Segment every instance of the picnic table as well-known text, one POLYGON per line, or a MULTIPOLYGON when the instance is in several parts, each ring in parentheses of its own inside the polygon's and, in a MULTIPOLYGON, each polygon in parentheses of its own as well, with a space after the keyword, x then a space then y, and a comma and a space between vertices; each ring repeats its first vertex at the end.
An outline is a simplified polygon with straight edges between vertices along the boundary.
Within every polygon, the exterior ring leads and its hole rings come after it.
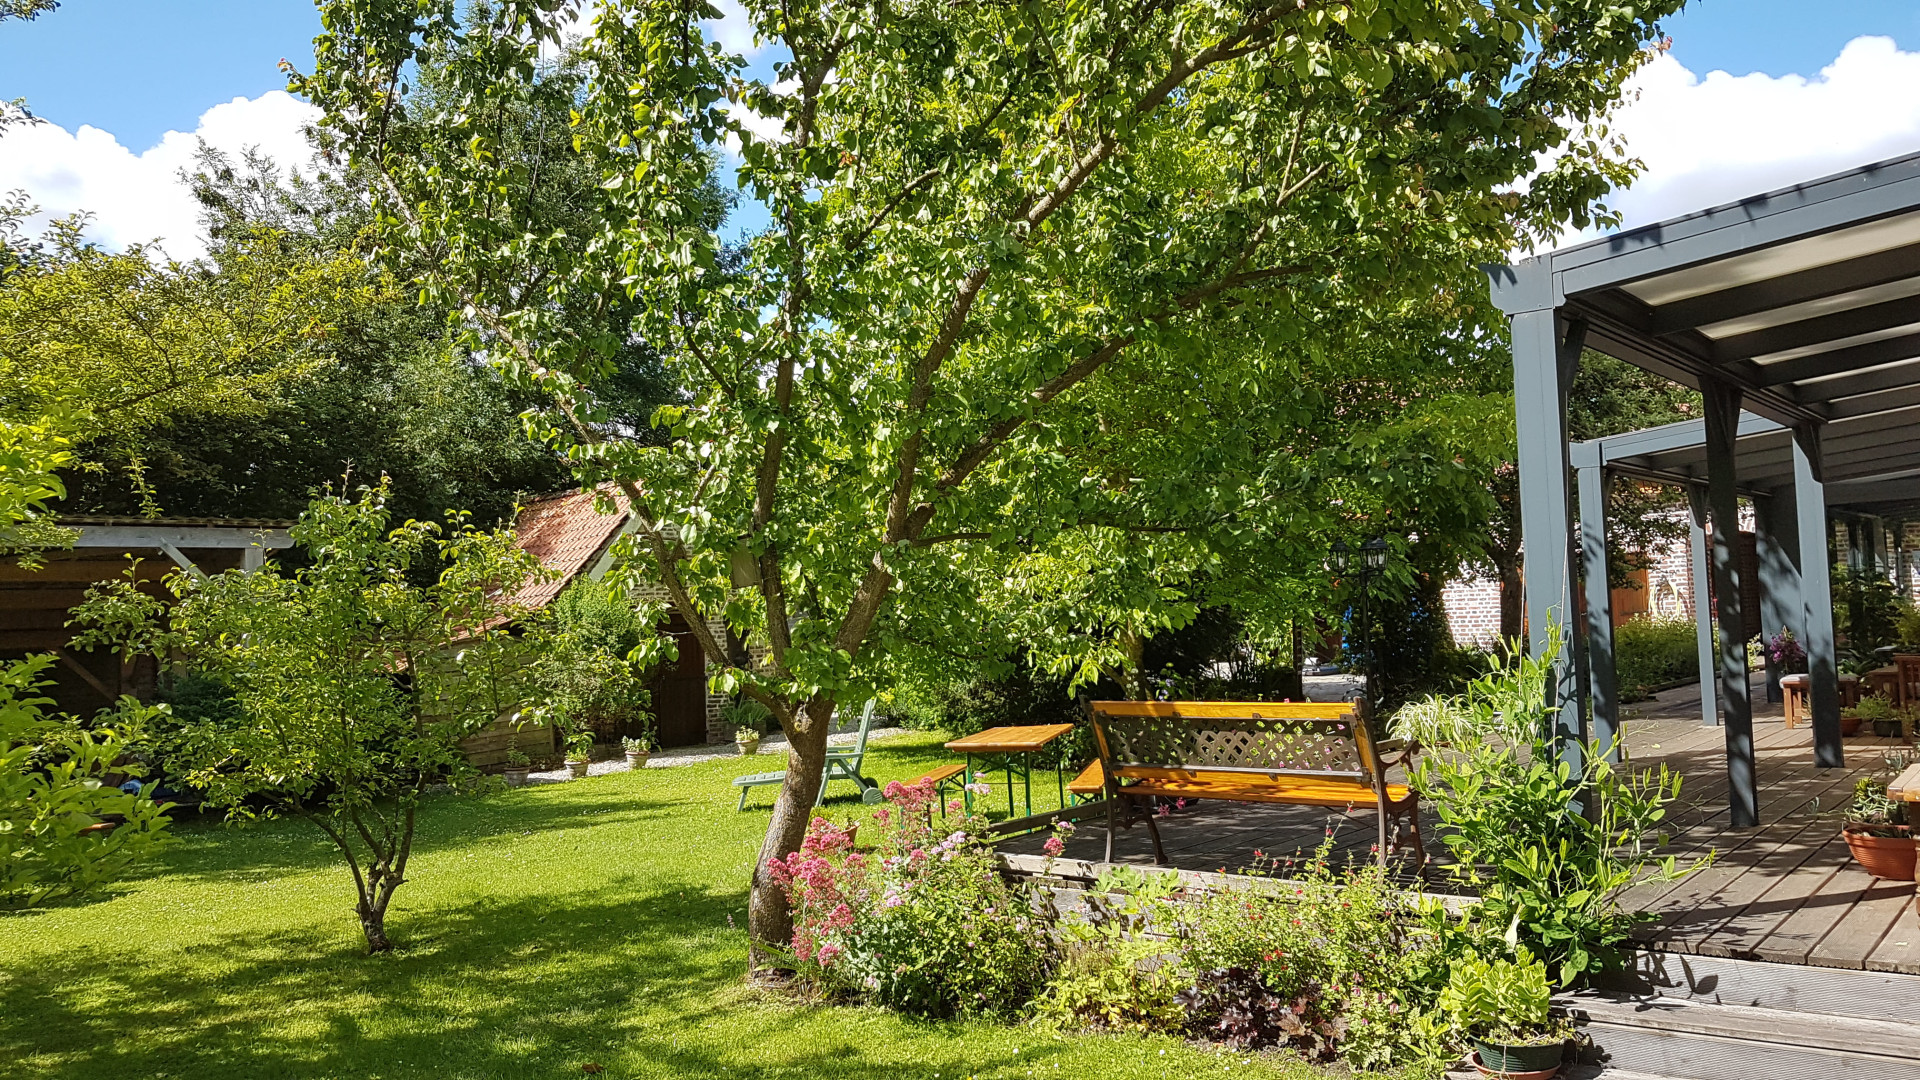
MULTIPOLYGON (((996 727, 944 743, 946 750, 967 755, 964 778, 970 779, 974 774, 974 757, 998 758, 1006 773, 1010 817, 1014 815, 1013 779, 1017 771, 1023 780, 1027 816, 1032 816, 1031 791, 1031 755, 1072 730, 1074 724, 1055 724, 1006 726, 996 727)), ((968 809, 972 810, 972 793, 963 787, 963 798, 968 809)), ((1065 805, 1064 782, 1056 769, 1056 778, 1061 788, 1061 806, 1065 805)))

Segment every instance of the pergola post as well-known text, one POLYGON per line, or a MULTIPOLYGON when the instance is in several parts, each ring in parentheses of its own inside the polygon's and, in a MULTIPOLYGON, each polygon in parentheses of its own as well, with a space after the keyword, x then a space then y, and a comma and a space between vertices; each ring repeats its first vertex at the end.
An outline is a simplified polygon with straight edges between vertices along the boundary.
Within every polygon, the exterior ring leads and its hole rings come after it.
POLYGON ((1744 620, 1741 604, 1738 553, 1739 522, 1735 448, 1741 398, 1741 389, 1705 377, 1700 380, 1704 407, 1713 576, 1721 652, 1720 682, 1729 786, 1730 826, 1749 829, 1759 824, 1744 620))
POLYGON ((1589 699, 1591 704, 1591 737, 1595 744, 1615 763, 1620 759, 1617 686, 1613 638, 1613 616, 1609 584, 1605 493, 1609 475, 1595 454, 1595 461, 1575 463, 1579 503, 1581 554, 1585 593, 1589 699))
POLYGON ((1828 523, 1818 428, 1807 425, 1794 428, 1792 449, 1802 601, 1803 648, 1807 655, 1809 675, 1809 702, 1815 745, 1815 762, 1818 767, 1844 767, 1843 741, 1840 730, 1838 678, 1832 612, 1828 523))
MULTIPOLYGON (((1792 489, 1788 488, 1754 500, 1762 632, 1764 640, 1787 629, 1798 640, 1804 640, 1803 618, 1804 604, 1801 600, 1797 526, 1792 489)), ((1766 655, 1766 693, 1769 704, 1783 701, 1780 679, 1784 673, 1774 661, 1770 649, 1766 655)))
POLYGON ((1717 697, 1714 690, 1715 674, 1714 667, 1712 594, 1707 528, 1708 515, 1706 491, 1696 484, 1687 488, 1689 503, 1689 546, 1693 608, 1699 676, 1699 687, 1702 722, 1704 726, 1719 726, 1720 718, 1717 697))
POLYGON ((1550 687, 1545 688, 1555 715, 1549 735, 1575 776, 1584 771, 1584 719, 1577 667, 1583 639, 1574 617, 1569 450, 1565 415, 1566 389, 1584 341, 1585 323, 1574 323, 1563 340, 1554 308, 1516 312, 1511 317, 1522 534, 1525 557, 1525 598, 1530 654, 1540 657, 1557 628, 1561 652, 1550 687))

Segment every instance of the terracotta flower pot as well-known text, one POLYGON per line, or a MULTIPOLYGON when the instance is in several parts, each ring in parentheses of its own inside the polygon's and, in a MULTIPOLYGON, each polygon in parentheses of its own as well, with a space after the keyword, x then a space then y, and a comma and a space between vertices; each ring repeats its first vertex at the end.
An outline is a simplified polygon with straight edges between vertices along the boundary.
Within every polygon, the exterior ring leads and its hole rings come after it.
POLYGON ((757 739, 749 741, 736 741, 736 746, 740 756, 751 756, 755 755, 759 752, 760 740, 757 739))
POLYGON ((651 756, 651 752, 641 751, 626 751, 624 756, 630 769, 644 768, 651 756))
POLYGON ((587 777, 590 761, 585 759, 566 761, 572 778, 577 779, 587 777))
POLYGON ((1840 719, 1840 727, 1841 733, 1845 738, 1857 735, 1860 730, 1863 721, 1857 716, 1847 716, 1843 714, 1840 719))
POLYGON ((520 767, 509 767, 505 769, 503 774, 507 784, 511 786, 525 786, 528 782, 531 768, 522 766, 520 767))
POLYGON ((1870 875, 1881 879, 1912 882, 1915 878, 1917 846, 1910 826, 1874 826, 1879 829, 1899 829, 1903 835, 1893 837, 1868 835, 1858 830, 1865 827, 1848 824, 1843 829, 1843 836, 1854 858, 1870 875))

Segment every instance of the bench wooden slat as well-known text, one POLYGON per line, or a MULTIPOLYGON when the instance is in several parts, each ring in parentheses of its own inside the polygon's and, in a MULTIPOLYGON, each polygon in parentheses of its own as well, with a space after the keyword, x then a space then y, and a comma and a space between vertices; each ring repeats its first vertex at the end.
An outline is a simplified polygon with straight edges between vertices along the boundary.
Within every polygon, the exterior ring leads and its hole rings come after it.
POLYGON ((1282 702, 1234 703, 1228 702, 1113 701, 1091 703, 1102 715, 1120 717, 1139 717, 1143 716, 1230 720, 1269 719, 1339 720, 1354 717, 1355 707, 1352 703, 1282 702))
POLYGON ((1920 762, 1911 765, 1897 778, 1888 785, 1889 798, 1898 801, 1920 802, 1920 762))
POLYGON ((965 763, 954 763, 939 767, 923 775, 912 783, 916 786, 924 783, 931 782, 937 785, 965 771, 965 763))
MULTIPOLYGON (((1253 776, 1222 771, 1143 767, 1118 768, 1117 776, 1134 782, 1124 786, 1129 793, 1320 806, 1374 806, 1376 798, 1373 788, 1363 781, 1292 775, 1253 776)), ((1398 803, 1410 793, 1406 785, 1388 784, 1387 800, 1398 803)))

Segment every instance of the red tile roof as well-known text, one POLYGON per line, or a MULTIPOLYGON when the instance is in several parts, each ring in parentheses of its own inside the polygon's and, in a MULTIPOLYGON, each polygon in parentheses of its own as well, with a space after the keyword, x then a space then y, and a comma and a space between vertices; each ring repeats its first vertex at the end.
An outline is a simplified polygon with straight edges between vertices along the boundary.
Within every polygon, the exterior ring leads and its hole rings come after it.
POLYGON ((519 548, 531 553, 558 576, 551 580, 530 584, 519 592, 515 602, 534 608, 544 607, 581 573, 591 568, 628 520, 625 497, 613 492, 618 511, 602 514, 595 509, 596 494, 576 491, 540 497, 525 504, 515 522, 519 548))

